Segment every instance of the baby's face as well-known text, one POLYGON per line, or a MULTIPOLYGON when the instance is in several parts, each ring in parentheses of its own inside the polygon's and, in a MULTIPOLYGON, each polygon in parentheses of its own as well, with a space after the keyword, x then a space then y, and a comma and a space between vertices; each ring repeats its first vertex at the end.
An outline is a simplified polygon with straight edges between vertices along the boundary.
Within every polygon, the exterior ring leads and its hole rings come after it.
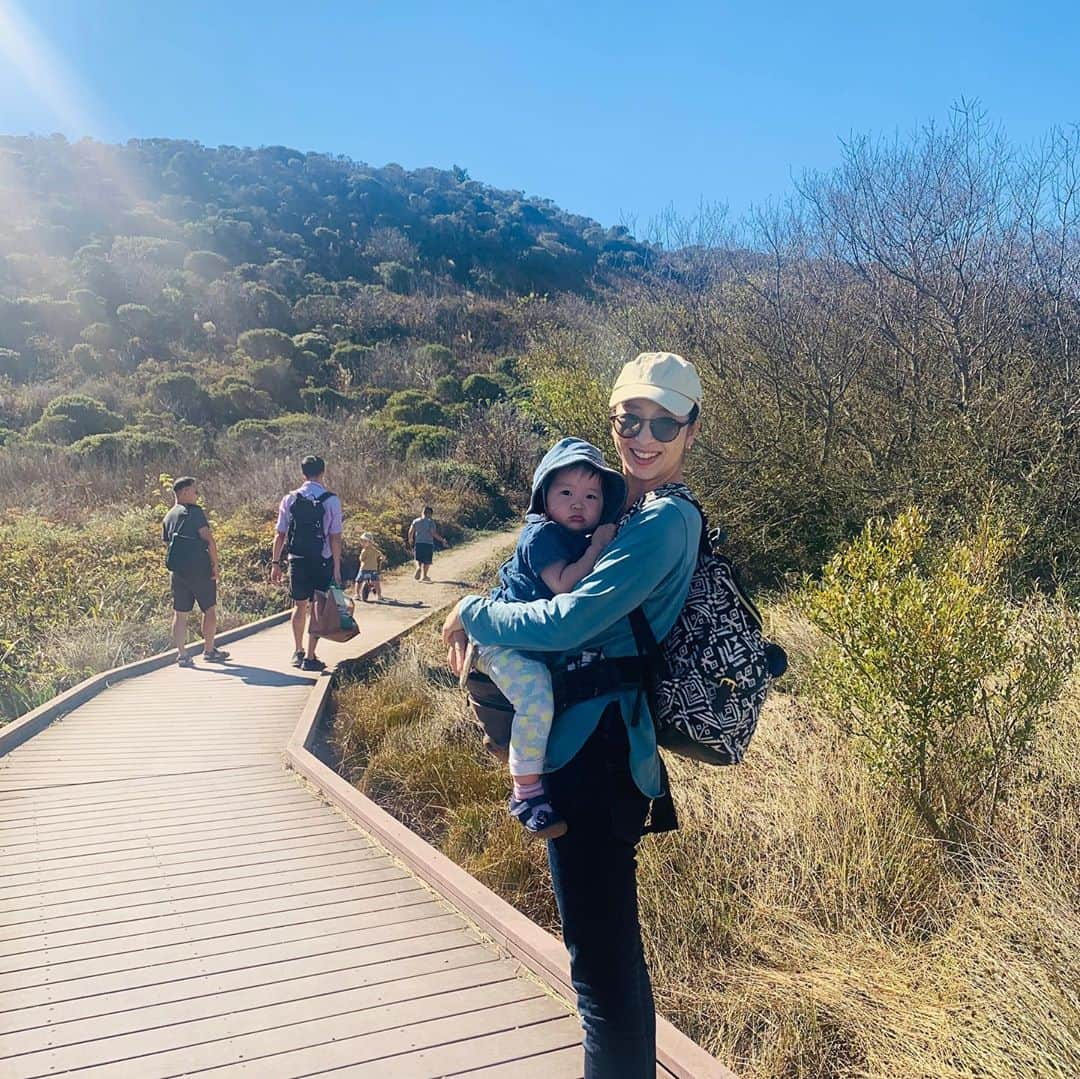
POLYGON ((574 532, 592 532, 599 523, 603 512, 603 494, 600 475, 571 467, 558 470, 552 478, 545 497, 546 516, 574 532))

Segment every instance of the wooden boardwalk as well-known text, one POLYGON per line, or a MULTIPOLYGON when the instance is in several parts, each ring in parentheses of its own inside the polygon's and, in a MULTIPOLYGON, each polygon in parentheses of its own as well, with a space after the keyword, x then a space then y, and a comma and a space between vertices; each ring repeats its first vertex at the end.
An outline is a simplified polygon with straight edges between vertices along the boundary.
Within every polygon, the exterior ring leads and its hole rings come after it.
MULTIPOLYGON (((283 623, 234 642, 228 666, 165 667, 112 685, 0 758, 0 1076, 7 1079, 60 1075, 156 1078, 187 1075, 289 1077, 320 1075, 410 1077, 463 1076, 572 1078, 582 1074, 579 1025, 569 1006, 495 947, 459 911, 296 775, 283 769, 282 756, 318 680, 289 666, 291 630, 283 623)), ((409 577, 388 583, 387 595, 428 607, 361 607, 362 636, 345 646, 322 644, 321 656, 330 661, 373 649, 460 592, 454 584, 419 585, 409 577)), ((507 539, 495 536, 441 557, 435 575, 447 580, 492 555, 507 539)))

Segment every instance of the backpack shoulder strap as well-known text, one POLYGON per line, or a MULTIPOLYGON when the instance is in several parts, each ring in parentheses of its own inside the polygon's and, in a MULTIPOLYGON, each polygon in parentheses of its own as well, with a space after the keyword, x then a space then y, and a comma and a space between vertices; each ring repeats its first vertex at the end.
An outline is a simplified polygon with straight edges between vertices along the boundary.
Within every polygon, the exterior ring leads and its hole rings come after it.
POLYGON ((330 497, 336 497, 334 492, 327 490, 313 500, 319 505, 321 505, 327 501, 330 497))

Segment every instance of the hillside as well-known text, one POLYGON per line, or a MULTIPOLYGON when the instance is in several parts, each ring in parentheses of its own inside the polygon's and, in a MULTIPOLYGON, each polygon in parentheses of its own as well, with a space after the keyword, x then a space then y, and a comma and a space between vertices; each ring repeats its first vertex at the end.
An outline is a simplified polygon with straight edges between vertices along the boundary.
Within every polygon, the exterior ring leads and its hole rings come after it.
POLYGON ((155 139, 118 146, 40 138, 2 138, 0 142, 0 379, 0 441, 27 435, 32 442, 63 445, 102 435, 76 451, 139 461, 165 455, 185 440, 184 422, 207 431, 296 411, 367 410, 386 399, 361 393, 371 382, 392 389, 450 374, 466 375, 524 344, 515 297, 564 291, 586 294, 608 274, 640 264, 649 252, 619 228, 607 230, 544 201, 489 188, 460 170, 380 168, 276 146, 252 150, 155 139), (93 398, 60 404, 41 420, 46 402, 59 392, 93 398), (442 346, 421 356, 416 371, 407 360, 422 345, 442 346), (48 385, 48 395, 19 388, 48 385))

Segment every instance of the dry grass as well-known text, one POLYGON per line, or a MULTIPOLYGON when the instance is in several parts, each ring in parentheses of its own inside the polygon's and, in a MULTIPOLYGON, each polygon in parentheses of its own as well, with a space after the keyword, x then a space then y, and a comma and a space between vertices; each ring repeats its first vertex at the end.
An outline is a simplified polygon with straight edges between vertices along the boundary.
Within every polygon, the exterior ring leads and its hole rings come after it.
MULTIPOLYGON (((922 833, 899 800, 874 782, 835 730, 815 719, 796 695, 776 695, 745 765, 716 771, 674 760, 670 770, 683 825, 677 834, 642 841, 639 897, 659 1010, 748 1079, 805 1079, 863 1077, 898 1079, 1064 1079, 1080 1074, 1080 764, 1080 688, 1078 684, 1043 739, 1027 781, 978 856, 958 862, 922 833)), ((356 781, 480 879, 544 925, 554 925, 554 910, 541 847, 527 846, 501 806, 508 779, 480 750, 457 692, 438 676, 439 651, 431 629, 417 633, 375 678, 343 689, 335 729, 356 781)), ((773 627, 797 655, 813 648, 812 636, 792 614, 775 611, 773 627)))

